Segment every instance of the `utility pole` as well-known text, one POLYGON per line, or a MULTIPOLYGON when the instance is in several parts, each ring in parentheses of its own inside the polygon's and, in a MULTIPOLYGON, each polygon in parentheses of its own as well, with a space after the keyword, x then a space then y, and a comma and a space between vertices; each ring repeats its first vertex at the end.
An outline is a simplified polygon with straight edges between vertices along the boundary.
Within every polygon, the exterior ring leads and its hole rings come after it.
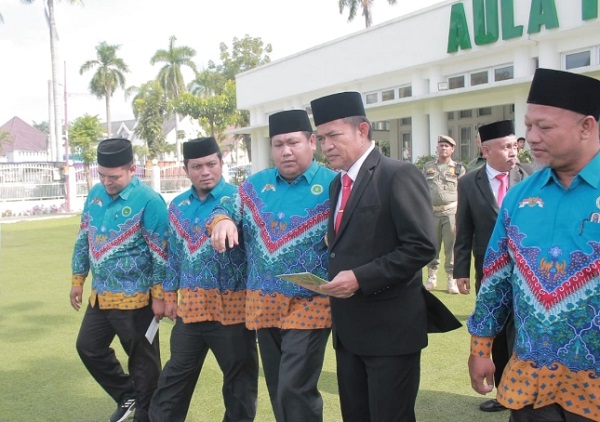
POLYGON ((64 131, 65 153, 65 162, 66 202, 66 211, 69 212, 71 211, 71 197, 72 193, 71 190, 70 169, 70 158, 69 137, 68 130, 67 97, 67 85, 66 64, 66 60, 64 63, 64 131))

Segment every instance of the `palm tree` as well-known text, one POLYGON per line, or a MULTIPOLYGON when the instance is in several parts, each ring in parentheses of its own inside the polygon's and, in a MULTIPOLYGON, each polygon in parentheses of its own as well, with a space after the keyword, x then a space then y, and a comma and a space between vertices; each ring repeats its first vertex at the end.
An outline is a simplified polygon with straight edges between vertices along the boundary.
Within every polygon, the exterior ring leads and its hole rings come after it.
MULTIPOLYGON (((59 140, 62 139, 62 133, 61 116, 59 112, 60 108, 60 102, 62 98, 59 89, 58 52, 58 33, 56 28, 54 8, 54 0, 43 0, 45 8, 45 14, 50 34, 51 71, 51 81, 53 97, 53 103, 54 123, 51 132, 51 161, 58 161, 58 150, 59 140)), ((72 4, 83 4, 82 0, 68 0, 72 4)), ((21 0, 23 3, 32 4, 36 0, 21 0)))
MULTIPOLYGON (((171 101, 175 101, 184 92, 186 87, 182 73, 182 67, 186 66, 192 69, 196 74, 196 66, 192 59, 197 53, 193 48, 185 46, 175 47, 176 36, 171 36, 169 40, 169 46, 167 50, 157 50, 149 62, 153 65, 160 62, 165 64, 158 73, 157 80, 171 101)), ((175 112, 176 153, 177 161, 181 163, 181 151, 179 134, 178 129, 179 115, 175 112)))
POLYGON ((96 47, 97 59, 87 61, 80 67, 80 75, 93 68, 97 68, 90 82, 89 87, 90 92, 100 99, 104 98, 106 106, 107 132, 107 136, 111 137, 111 125, 110 100, 117 88, 125 89, 125 78, 124 74, 129 72, 129 68, 121 58, 116 55, 121 45, 110 45, 106 42, 102 42, 96 47))
MULTIPOLYGON (((368 28, 372 25, 372 19, 371 8, 374 0, 338 0, 339 10, 341 15, 343 12, 345 7, 349 7, 349 11, 348 22, 352 21, 355 17, 359 7, 363 8, 362 9, 362 14, 365 19, 365 27, 368 28)), ((390 5, 395 5, 397 2, 397 0, 387 0, 390 5)))

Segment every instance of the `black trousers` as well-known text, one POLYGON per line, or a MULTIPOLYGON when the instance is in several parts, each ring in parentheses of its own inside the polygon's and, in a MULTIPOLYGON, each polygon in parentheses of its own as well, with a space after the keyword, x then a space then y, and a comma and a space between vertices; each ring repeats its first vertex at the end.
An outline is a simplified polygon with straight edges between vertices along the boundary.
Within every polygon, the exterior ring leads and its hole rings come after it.
POLYGON ((100 310, 97 302, 94 307, 88 305, 80 329, 76 344, 77 350, 82 361, 92 376, 113 399, 119 404, 123 399, 134 396, 137 402, 135 416, 137 421, 148 421, 147 411, 160 374, 161 367, 158 332, 152 344, 146 339, 145 334, 154 316, 150 305, 137 310, 100 310), (110 346, 116 335, 128 357, 128 367, 129 375, 125 373, 121 364, 117 359, 113 350, 110 346))
POLYGON ((509 422, 592 422, 593 420, 567 411, 557 404, 554 404, 535 409, 530 405, 518 410, 511 410, 511 414, 509 422))
POLYGON ((388 356, 366 356, 356 355, 344 348, 343 344, 339 340, 336 344, 337 376, 343 422, 412 422, 416 421, 414 409, 420 381, 420 352, 408 355, 388 356))
POLYGON ((244 324, 226 325, 211 321, 186 324, 178 317, 171 334, 170 342, 171 356, 164 368, 150 406, 150 421, 155 422, 181 422, 185 421, 195 387, 208 351, 212 351, 223 374, 222 392, 225 405, 225 414, 222 422, 253 422, 256 413, 258 382, 258 361, 255 332, 246 329, 244 324))
POLYGON ((317 385, 323 364, 326 346, 331 330, 327 329, 307 330, 284 330, 277 328, 267 328, 257 330, 260 353, 267 386, 276 421, 281 422, 323 422, 323 401, 317 385))
MULTIPOLYGON (((503 372, 512 354, 515 336, 514 317, 512 312, 511 312, 503 328, 494 339, 492 346, 492 360, 495 366, 494 381, 496 388, 498 388, 503 372)), ((480 255, 476 255, 475 258, 476 282, 476 291, 478 293, 483 275, 483 263, 484 257, 480 255)))

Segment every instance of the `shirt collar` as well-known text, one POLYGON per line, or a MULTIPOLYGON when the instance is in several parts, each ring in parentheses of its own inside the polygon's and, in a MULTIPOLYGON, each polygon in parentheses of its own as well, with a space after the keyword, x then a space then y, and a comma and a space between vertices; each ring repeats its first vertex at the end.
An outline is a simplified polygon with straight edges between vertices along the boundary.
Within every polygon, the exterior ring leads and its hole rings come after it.
POLYGON ((593 187, 598 187, 600 183, 600 171, 599 173, 600 165, 600 153, 596 153, 596 154, 588 164, 582 169, 578 175, 579 177, 593 187))
POLYGON ((501 172, 495 169, 489 165, 489 162, 486 162, 485 167, 486 165, 486 173, 489 180, 495 179, 495 177, 499 174, 508 174, 508 172, 501 172))
POLYGON ((133 176, 130 182, 117 196, 122 198, 123 200, 127 200, 134 188, 138 186, 140 182, 138 178, 134 176, 133 176))
POLYGON ((355 163, 351 166, 347 172, 343 170, 341 171, 342 177, 346 173, 349 175, 353 182, 355 181, 358 175, 360 169, 365 160, 375 147, 375 143, 371 140, 371 145, 355 163))
POLYGON ((296 183, 303 179, 309 184, 311 183, 319 168, 319 166, 314 158, 311 163, 305 172, 299 176, 293 181, 289 182, 283 178, 276 168, 276 176, 277 180, 283 182, 291 184, 296 183))
MULTIPOLYGON (((577 179, 580 179, 596 189, 600 184, 600 172, 598 171, 600 168, 600 153, 599 151, 575 177, 570 186, 573 187, 577 185, 576 183, 577 179)), ((562 186, 562 185, 555 173, 551 168, 547 167, 540 171, 545 172, 544 176, 543 185, 544 187, 552 180, 558 185, 562 186)))
POLYGON ((199 197, 195 188, 192 184, 189 199, 195 199, 201 202, 204 202, 210 198, 208 197, 218 197, 225 187, 226 183, 222 176, 219 181, 215 186, 206 196, 203 200, 199 197))

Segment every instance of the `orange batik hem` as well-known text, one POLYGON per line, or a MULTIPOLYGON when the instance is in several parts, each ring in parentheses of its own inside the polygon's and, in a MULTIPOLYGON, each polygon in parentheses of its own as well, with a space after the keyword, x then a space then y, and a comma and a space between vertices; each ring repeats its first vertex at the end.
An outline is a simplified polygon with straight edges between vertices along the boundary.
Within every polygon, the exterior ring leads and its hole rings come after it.
POLYGON ((290 297, 277 293, 266 295, 259 291, 248 290, 246 301, 246 326, 250 329, 270 328, 274 327, 284 329, 322 329, 331 327, 331 314, 329 296, 314 296, 310 298, 290 297))
POLYGON ((533 362, 519 360, 514 354, 504 370, 501 382, 498 391, 497 400, 507 408, 518 409, 531 405, 538 408, 556 403, 569 412, 594 420, 600 420, 600 383, 599 374, 592 371, 573 372, 564 365, 557 364, 552 368, 545 366, 540 367, 533 362))
POLYGON ((181 289, 179 292, 178 316, 180 316, 185 323, 189 323, 207 321, 217 321, 224 325, 230 325, 243 323, 245 319, 245 310, 246 294, 245 290, 241 291, 229 291, 221 292, 217 289, 181 289))

